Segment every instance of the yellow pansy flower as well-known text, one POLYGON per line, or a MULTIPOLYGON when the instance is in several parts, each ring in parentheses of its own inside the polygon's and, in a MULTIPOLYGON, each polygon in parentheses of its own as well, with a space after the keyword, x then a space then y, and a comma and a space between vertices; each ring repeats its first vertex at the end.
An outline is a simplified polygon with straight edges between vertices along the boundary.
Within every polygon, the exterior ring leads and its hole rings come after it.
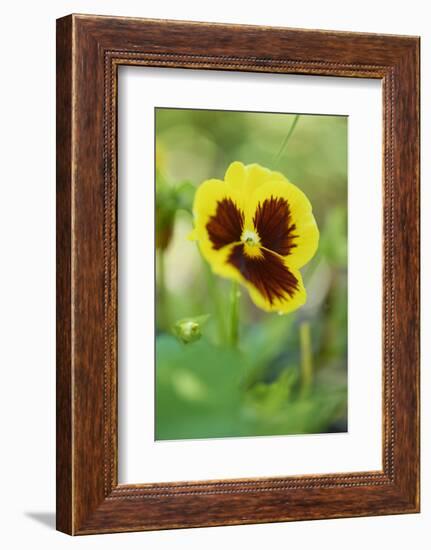
POLYGON ((245 165, 240 162, 233 162, 227 169, 224 180, 212 179, 203 182, 196 191, 193 208, 194 228, 191 237, 198 241, 201 252, 216 274, 239 282, 247 288, 254 303, 265 311, 292 312, 306 302, 306 292, 299 269, 313 257, 318 247, 319 233, 310 202, 304 193, 281 173, 267 169, 257 164, 245 165))

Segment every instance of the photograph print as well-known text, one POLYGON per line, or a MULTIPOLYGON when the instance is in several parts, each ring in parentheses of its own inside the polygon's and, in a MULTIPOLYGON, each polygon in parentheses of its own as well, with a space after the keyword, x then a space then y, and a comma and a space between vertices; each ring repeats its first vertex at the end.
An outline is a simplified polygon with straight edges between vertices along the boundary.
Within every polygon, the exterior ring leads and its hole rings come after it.
POLYGON ((155 440, 169 440, 318 434, 346 432, 348 428, 347 355, 347 158, 348 117, 339 115, 229 111, 156 107, 155 112, 155 187, 156 335, 155 440))

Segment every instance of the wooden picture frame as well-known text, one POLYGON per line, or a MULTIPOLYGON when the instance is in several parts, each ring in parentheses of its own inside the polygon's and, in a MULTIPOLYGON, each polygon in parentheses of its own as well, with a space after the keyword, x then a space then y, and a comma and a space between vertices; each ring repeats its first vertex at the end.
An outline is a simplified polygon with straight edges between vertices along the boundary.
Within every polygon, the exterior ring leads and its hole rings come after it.
POLYGON ((419 38, 415 37, 216 24, 74 15, 57 20, 57 529, 72 535, 97 533, 408 513, 419 512, 419 38), (117 246, 116 236, 117 158, 117 69, 119 65, 205 69, 381 79, 383 86, 383 167, 384 224, 383 307, 383 471, 271 478, 118 485, 117 472, 117 246))

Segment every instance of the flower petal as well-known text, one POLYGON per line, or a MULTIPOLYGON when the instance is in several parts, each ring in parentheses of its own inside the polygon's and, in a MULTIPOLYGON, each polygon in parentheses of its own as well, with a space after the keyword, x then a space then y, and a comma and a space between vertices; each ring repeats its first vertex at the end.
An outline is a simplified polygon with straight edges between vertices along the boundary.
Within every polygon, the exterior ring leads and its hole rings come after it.
POLYGON ((250 219, 259 223, 265 236, 259 234, 260 238, 265 240, 265 247, 288 258, 288 265, 299 269, 313 257, 318 247, 319 233, 310 202, 304 193, 297 187, 285 179, 276 181, 270 181, 257 188, 248 202, 246 213, 246 226, 251 223, 250 219), (274 220, 270 220, 270 214, 274 215, 274 220))
POLYGON ((285 180, 285 177, 280 172, 272 171, 255 163, 246 166, 246 190, 250 196, 258 187, 269 181, 285 180))
POLYGON ((261 309, 268 312, 277 312, 283 314, 291 313, 305 304, 307 299, 307 296, 300 271, 290 267, 288 268, 297 281, 297 291, 291 296, 286 294, 280 299, 276 299, 271 305, 253 285, 249 284, 247 285, 250 296, 255 305, 261 309))
POLYGON ((272 171, 257 164, 244 165, 242 162, 236 161, 231 163, 226 171, 224 179, 227 184, 233 189, 244 195, 244 198, 251 195, 257 188, 268 181, 281 180, 285 179, 282 173, 272 171))
POLYGON ((269 251, 263 250, 261 255, 250 257, 244 251, 244 245, 240 244, 233 247, 227 261, 237 269, 242 275, 244 284, 248 287, 251 296, 256 305, 267 311, 279 311, 283 312, 292 311, 304 303, 306 299, 305 291, 299 271, 290 269, 285 263, 281 257, 269 251))
POLYGON ((245 167, 243 163, 236 161, 230 164, 226 171, 224 179, 227 185, 241 193, 243 192, 245 183, 246 173, 245 167))
POLYGON ((244 223, 244 214, 236 205, 231 198, 224 198, 217 202, 216 212, 210 218, 206 225, 207 232, 214 249, 217 250, 227 245, 240 241, 244 223))
POLYGON ((298 236, 296 232, 296 227, 292 220, 289 205, 285 198, 279 197, 275 198, 272 196, 258 204, 253 220, 254 225, 260 238, 261 245, 281 255, 286 256, 297 246, 295 242, 298 236))
POLYGON ((226 262, 229 251, 229 245, 240 240, 242 229, 240 223, 244 216, 242 211, 239 207, 239 195, 224 182, 213 178, 204 182, 196 191, 193 210, 194 218, 194 229, 190 237, 198 241, 201 252, 205 258, 210 264, 215 272, 224 276, 238 278, 237 273, 226 262))

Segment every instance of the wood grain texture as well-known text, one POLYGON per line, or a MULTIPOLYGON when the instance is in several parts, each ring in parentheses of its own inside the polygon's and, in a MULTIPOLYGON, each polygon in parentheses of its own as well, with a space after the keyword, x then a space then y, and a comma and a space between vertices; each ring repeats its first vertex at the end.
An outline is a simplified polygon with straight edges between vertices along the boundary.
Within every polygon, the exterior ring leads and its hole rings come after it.
POLYGON ((72 15, 57 21, 57 33, 57 257, 57 528, 71 534, 139 530, 417 512, 419 508, 419 68, 419 38, 261 27, 72 15), (117 468, 117 165, 117 68, 121 64, 274 73, 329 75, 381 79, 383 84, 384 124, 383 191, 384 195, 383 338, 383 471, 289 477, 130 485, 118 485, 117 468))
POLYGON ((72 40, 71 27, 67 20, 62 19, 57 22, 57 84, 56 89, 57 111, 56 145, 57 149, 56 176, 57 183, 56 202, 57 219, 56 242, 57 273, 56 288, 56 340, 57 344, 56 411, 56 436, 57 440, 56 455, 57 470, 56 485, 56 515, 57 529, 67 532, 72 532, 73 497, 72 492, 72 472, 73 468, 72 455, 72 351, 71 343, 72 335, 71 319, 72 315, 71 263, 72 259, 71 240, 72 211, 71 194, 72 147, 71 113, 72 97, 72 40))

